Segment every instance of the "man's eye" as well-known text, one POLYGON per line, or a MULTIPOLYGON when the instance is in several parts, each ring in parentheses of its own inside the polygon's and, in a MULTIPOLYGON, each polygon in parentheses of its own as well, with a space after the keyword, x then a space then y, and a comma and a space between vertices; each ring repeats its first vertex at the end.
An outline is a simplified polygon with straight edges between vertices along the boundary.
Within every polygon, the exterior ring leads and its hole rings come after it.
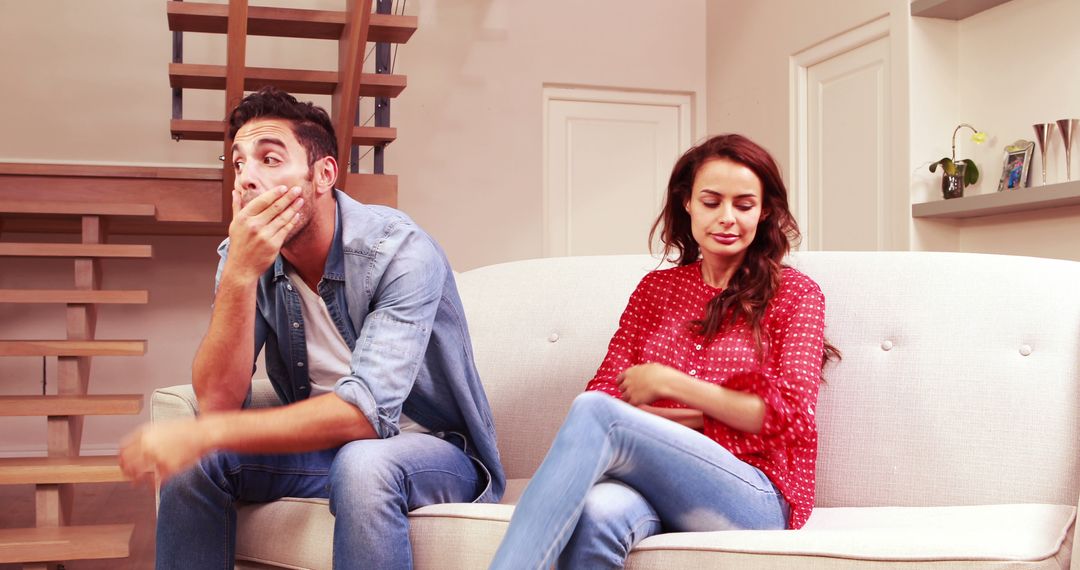
POLYGON ((242 169, 243 163, 243 162, 238 160, 233 162, 234 170, 234 171, 238 172, 242 169))
POLYGON ((269 156, 268 156, 264 158, 264 162, 265 164, 273 166, 281 163, 281 161, 275 157, 269 156))

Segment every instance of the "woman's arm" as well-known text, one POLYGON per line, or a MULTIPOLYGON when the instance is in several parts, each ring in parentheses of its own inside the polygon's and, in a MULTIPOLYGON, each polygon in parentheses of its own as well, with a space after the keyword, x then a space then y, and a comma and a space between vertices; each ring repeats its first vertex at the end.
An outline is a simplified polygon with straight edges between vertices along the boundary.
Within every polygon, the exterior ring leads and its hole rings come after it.
POLYGON ((765 404, 762 398, 754 394, 740 392, 702 381, 671 367, 656 363, 649 363, 629 368, 618 376, 618 384, 624 400, 634 405, 648 404, 659 399, 668 399, 677 401, 698 410, 703 414, 739 430, 755 434, 761 431, 765 414, 765 404))
POLYGON ((702 411, 705 415, 705 424, 715 421, 744 432, 769 436, 783 433, 787 437, 798 438, 814 431, 814 411, 823 353, 824 299, 817 285, 807 279, 808 285, 799 291, 790 291, 780 302, 785 304, 778 319, 781 324, 770 331, 770 344, 776 352, 768 357, 770 373, 748 372, 729 379, 724 387, 702 381, 673 368, 655 363, 639 365, 627 369, 615 379, 623 399, 635 405, 648 404, 664 397, 702 411))
POLYGON ((699 410, 691 408, 675 408, 659 407, 646 404, 637 406, 638 408, 658 416, 675 422, 698 431, 702 430, 704 426, 704 418, 703 413, 699 410))
POLYGON ((655 273, 648 273, 643 277, 630 297, 628 303, 621 316, 618 328, 609 343, 608 350, 594 377, 587 384, 586 391, 595 390, 617 397, 621 396, 616 381, 618 374, 638 361, 641 343, 649 330, 656 326, 646 311, 647 298, 656 295, 655 286, 656 280, 655 273))

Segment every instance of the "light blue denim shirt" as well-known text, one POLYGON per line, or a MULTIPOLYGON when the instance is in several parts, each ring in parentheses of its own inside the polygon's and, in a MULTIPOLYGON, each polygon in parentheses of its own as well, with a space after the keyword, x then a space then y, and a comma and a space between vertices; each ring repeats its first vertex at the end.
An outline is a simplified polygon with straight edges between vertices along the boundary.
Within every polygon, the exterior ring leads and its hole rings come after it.
MULTIPOLYGON (((352 351, 349 374, 335 383, 335 393, 361 410, 381 439, 398 435, 398 417, 403 413, 437 435, 459 434, 468 438, 467 452, 485 468, 489 477, 488 485, 477 501, 499 501, 505 488, 505 477, 499 456, 489 404, 475 367, 467 324, 449 262, 435 241, 402 212, 386 207, 361 204, 336 190, 337 220, 333 242, 318 289, 333 322, 352 351)), ((299 295, 286 274, 286 261, 281 255, 259 279, 255 325, 255 354, 266 348, 267 374, 282 401, 290 404, 310 396, 304 324, 299 295)), ((219 247, 218 284, 229 246, 227 238, 219 247)))

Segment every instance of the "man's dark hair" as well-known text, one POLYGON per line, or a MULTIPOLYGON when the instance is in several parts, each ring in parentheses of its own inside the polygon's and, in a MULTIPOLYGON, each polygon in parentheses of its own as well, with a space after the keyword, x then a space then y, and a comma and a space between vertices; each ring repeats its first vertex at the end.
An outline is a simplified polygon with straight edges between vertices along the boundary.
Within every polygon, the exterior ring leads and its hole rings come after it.
POLYGON ((337 140, 332 122, 326 111, 310 102, 300 102, 293 96, 273 86, 267 86, 246 96, 228 116, 229 139, 234 138, 239 129, 246 123, 256 119, 282 119, 290 124, 294 135, 307 152, 309 168, 318 160, 328 155, 338 160, 337 140))

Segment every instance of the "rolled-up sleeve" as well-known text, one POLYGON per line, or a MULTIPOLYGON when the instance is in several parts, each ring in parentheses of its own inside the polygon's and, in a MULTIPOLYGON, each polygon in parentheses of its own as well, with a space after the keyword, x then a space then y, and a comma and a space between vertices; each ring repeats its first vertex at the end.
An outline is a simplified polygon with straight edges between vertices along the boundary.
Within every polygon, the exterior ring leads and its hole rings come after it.
POLYGON ((629 367, 640 363, 640 347, 648 333, 656 326, 654 314, 648 310, 649 303, 654 302, 657 295, 655 273, 648 273, 640 282, 632 294, 620 319, 618 328, 609 343, 608 350, 593 379, 587 383, 586 391, 600 391, 619 398, 622 394, 616 383, 617 376, 629 367))
MULTIPOLYGON (((359 408, 381 439, 399 434, 398 421, 403 403, 408 396, 427 352, 427 346, 441 299, 448 269, 440 251, 424 233, 411 227, 393 233, 380 243, 372 273, 373 301, 358 333, 350 364, 351 375, 340 378, 333 389, 338 396, 359 408)), ((365 286, 369 284, 347 283, 348 287, 365 286)))

